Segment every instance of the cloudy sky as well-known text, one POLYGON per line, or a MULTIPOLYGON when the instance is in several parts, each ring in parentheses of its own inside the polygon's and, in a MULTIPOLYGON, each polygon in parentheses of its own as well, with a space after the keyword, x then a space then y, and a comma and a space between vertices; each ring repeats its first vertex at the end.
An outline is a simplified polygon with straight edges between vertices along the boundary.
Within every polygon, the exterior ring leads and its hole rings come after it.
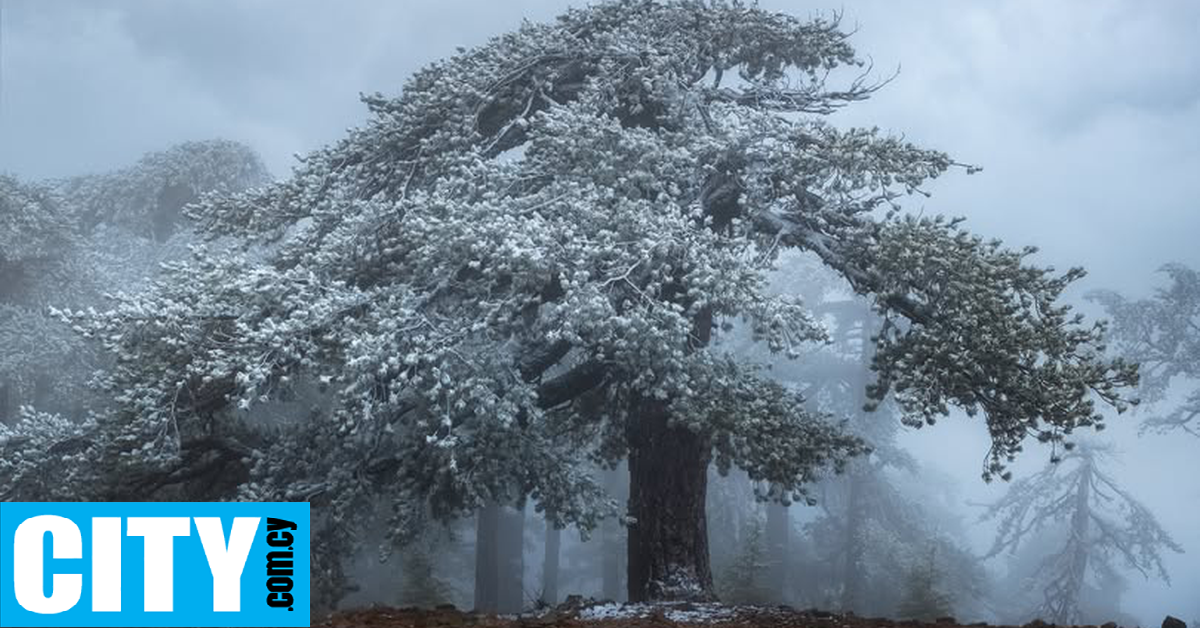
MULTIPOLYGON (((876 125, 985 168, 981 175, 954 174, 936 184, 922 211, 967 216, 975 231, 1018 245, 1040 245, 1039 261, 1061 267, 1083 264, 1091 273, 1073 294, 1104 287, 1147 295, 1159 279, 1154 269, 1171 260, 1200 265, 1200 2, 1189 0, 968 1, 964 0, 796 2, 772 0, 762 4, 802 15, 841 9, 862 55, 872 57, 881 76, 899 67, 900 75, 871 101, 835 115, 839 125, 876 125)), ((35 179, 103 170, 130 163, 143 153, 185 140, 220 137, 244 141, 259 151, 277 177, 287 176, 295 154, 315 149, 365 120, 359 92, 397 93, 413 69, 521 23, 551 17, 569 3, 557 0, 394 2, 373 1, 221 0, 124 1, 0 0, 4 17, 0 45, 0 170, 35 179)), ((1156 624, 1166 608, 1189 619, 1200 614, 1200 533, 1196 508, 1180 503, 1200 503, 1200 443, 1177 438, 1145 438, 1124 443, 1127 476, 1192 554, 1170 561, 1177 578, 1174 587, 1135 584, 1132 610, 1156 624)), ((970 485, 986 449, 980 424, 963 421, 912 437, 913 444, 970 485)))

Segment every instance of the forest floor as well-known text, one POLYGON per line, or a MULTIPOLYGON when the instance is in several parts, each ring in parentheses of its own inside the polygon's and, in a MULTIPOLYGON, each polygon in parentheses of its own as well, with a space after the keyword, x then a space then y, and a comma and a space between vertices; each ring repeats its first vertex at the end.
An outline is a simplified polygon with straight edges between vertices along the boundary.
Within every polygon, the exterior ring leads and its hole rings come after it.
MULTIPOLYGON (((684 603, 645 605, 623 605, 610 603, 580 607, 562 606, 537 613, 509 616, 486 615, 460 611, 450 607, 442 607, 434 610, 379 608, 338 612, 323 623, 314 625, 324 628, 554 628, 668 628, 674 626, 701 626, 716 628, 944 628, 982 627, 988 624, 961 624, 949 617, 933 622, 859 617, 852 614, 839 614, 814 610, 799 610, 788 607, 755 607, 684 603)), ((1036 620, 1024 628, 1050 628, 1048 624, 1036 620)))

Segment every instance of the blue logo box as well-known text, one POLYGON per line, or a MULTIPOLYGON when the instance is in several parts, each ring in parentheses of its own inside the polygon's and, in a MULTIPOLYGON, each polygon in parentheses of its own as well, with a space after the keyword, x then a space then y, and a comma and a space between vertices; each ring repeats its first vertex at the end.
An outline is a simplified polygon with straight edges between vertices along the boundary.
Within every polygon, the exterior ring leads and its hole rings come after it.
POLYGON ((27 626, 89 627, 94 626, 289 627, 310 625, 310 512, 308 503, 223 502, 219 503, 103 503, 0 503, 0 627, 27 626))

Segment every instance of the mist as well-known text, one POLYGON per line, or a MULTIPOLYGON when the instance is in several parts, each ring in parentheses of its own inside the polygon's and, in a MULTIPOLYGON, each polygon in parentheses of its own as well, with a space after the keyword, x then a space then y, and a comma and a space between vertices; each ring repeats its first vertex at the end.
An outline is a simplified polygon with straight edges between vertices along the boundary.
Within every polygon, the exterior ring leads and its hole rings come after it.
MULTIPOLYGON (((85 310, 113 308, 112 293, 150 290, 164 263, 190 259, 189 245, 205 242, 217 265, 244 255, 246 277, 274 254, 299 256, 323 217, 253 218, 242 233, 228 226, 209 193, 232 197, 307 172, 302 157, 373 127, 361 94, 397 99, 414 72, 533 22, 548 22, 580 2, 452 0, 438 3, 310 2, 0 0, 0 206, 15 217, 0 220, 0 368, 0 425, 16 426, 26 407, 64 439, 87 414, 121 405, 88 381, 115 368, 119 358, 69 329, 81 325, 101 339, 120 318, 86 322, 85 310)), ((762 0, 757 7, 805 19, 833 16, 865 65, 831 73, 830 84, 843 85, 864 69, 881 86, 866 98, 820 117, 835 128, 869 127, 951 156, 953 168, 904 198, 902 215, 963 217, 965 229, 1013 248, 1038 247, 1025 261, 1033 266, 1087 270, 1058 299, 1092 320, 1112 319, 1104 355, 1142 363, 1142 384, 1126 391, 1143 402, 1123 412, 1097 402, 1106 430, 1077 429, 1079 444, 1057 467, 1065 474, 1096 450, 1096 467, 1147 510, 1178 551, 1159 544, 1164 579, 1112 549, 1110 580, 1085 584, 1078 623, 1157 626, 1165 615, 1200 621, 1200 420, 1147 430, 1147 422, 1196 407, 1200 310, 1185 311, 1200 259, 1200 53, 1200 4, 1183 0, 1156 2, 931 1, 918 4, 863 0, 843 5, 762 0), (1179 326, 1173 367, 1153 345, 1167 335, 1169 319, 1179 326), (1192 275, 1163 271, 1174 263, 1192 275)), ((802 394, 812 411, 846 419, 846 431, 873 446, 841 474, 823 473, 785 508, 769 501, 773 484, 734 464, 726 476, 705 465, 708 552, 716 594, 726 604, 790 605, 896 618, 923 567, 940 578, 949 613, 964 622, 1023 623, 1038 617, 1037 561, 1060 550, 1071 533, 1062 519, 1013 550, 987 557, 1003 533, 1003 513, 986 516, 1021 481, 1035 481, 1062 452, 1060 442, 1038 443, 1033 432, 1004 479, 983 480, 994 442, 982 418, 955 407, 933 425, 916 426, 893 396, 864 413, 864 388, 873 381, 871 339, 884 324, 871 299, 824 266, 818 253, 782 253, 770 275, 771 292, 802 294, 832 338, 806 344, 792 361, 757 344, 752 322, 732 315, 711 346, 764 367, 764 378, 802 394)), ((381 500, 356 506, 370 520, 359 543, 343 548, 347 588, 330 601, 340 608, 439 604, 512 614, 561 603, 570 595, 626 602, 627 534, 617 515, 629 498, 631 468, 599 446, 576 467, 619 506, 602 518, 565 497, 546 513, 556 483, 517 496, 490 489, 454 494, 447 518, 434 507, 407 510, 381 500), (553 544, 559 560, 546 560, 558 515, 566 517, 553 544), (558 574, 548 600, 545 573, 558 574)), ((295 388, 276 398, 276 374, 263 375, 263 388, 229 395, 249 419, 285 429, 293 417, 332 413, 329 372, 286 371, 295 388)), ((477 472, 506 477, 530 449, 503 429, 477 428, 478 442, 503 443, 505 461, 477 472)), ((155 498, 230 497, 247 478, 213 475, 201 497, 175 486, 155 498)), ((294 298, 348 307, 316 290, 294 298)), ((174 304, 192 283, 178 281, 174 304)))

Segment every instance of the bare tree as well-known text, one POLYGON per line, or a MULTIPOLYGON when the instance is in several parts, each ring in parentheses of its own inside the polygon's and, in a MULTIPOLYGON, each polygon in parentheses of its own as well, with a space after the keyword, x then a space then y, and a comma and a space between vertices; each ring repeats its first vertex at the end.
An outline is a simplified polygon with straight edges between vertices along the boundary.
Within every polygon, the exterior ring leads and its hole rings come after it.
POLYGON ((1043 600, 1036 612, 1045 619, 1060 624, 1072 624, 1081 621, 1080 598, 1086 582, 1095 581, 1112 572, 1114 559, 1148 577, 1155 575, 1169 582, 1169 577, 1162 561, 1161 551, 1166 550, 1182 553, 1182 549, 1161 526, 1151 512, 1101 468, 1103 462, 1111 459, 1111 451, 1105 447, 1087 444, 1072 448, 1068 443, 1066 453, 1034 476, 1014 482, 1006 495, 987 509, 981 519, 999 519, 997 538, 986 557, 990 558, 1006 551, 1013 554, 1031 533, 1046 531, 1065 523, 1067 527, 1066 539, 1059 551, 1047 555, 1038 567, 1036 577, 1043 587, 1043 600))

